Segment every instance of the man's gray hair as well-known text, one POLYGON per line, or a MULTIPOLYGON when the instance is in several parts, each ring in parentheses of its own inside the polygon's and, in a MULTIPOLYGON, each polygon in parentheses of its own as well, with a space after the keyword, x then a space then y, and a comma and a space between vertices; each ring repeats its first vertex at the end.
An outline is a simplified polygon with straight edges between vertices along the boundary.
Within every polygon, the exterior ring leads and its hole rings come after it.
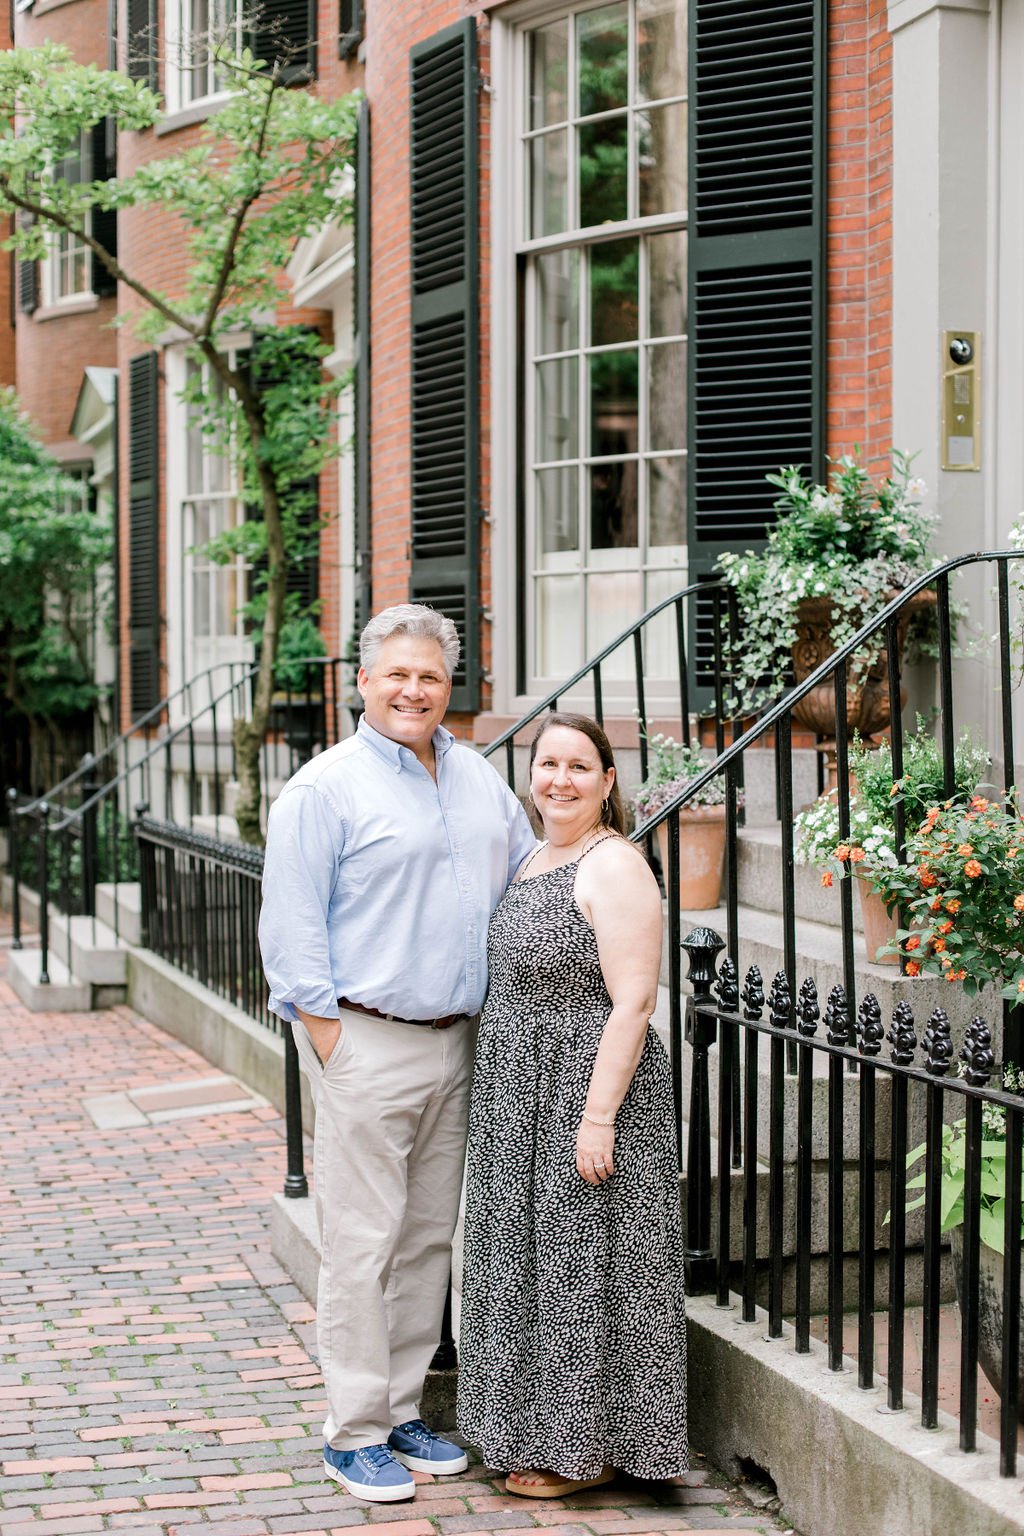
POLYGON ((384 609, 370 620, 362 632, 360 639, 360 664, 369 673, 372 669, 383 643, 394 635, 407 635, 417 638, 436 641, 441 648, 446 675, 451 679, 458 663, 460 651, 460 642, 456 628, 451 619, 425 605, 404 603, 384 609))

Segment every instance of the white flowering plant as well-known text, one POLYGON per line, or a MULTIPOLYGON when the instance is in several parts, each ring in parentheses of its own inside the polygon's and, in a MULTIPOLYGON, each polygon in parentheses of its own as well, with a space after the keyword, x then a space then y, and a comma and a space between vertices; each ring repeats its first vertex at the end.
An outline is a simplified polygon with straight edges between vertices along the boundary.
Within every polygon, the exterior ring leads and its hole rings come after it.
MULTIPOLYGON (((660 733, 648 738, 648 769, 646 779, 631 798, 639 822, 647 821, 661 810, 691 782, 707 769, 711 760, 705 756, 700 747, 677 742, 671 737, 660 733)), ((686 804, 685 809, 724 805, 726 797, 724 776, 716 776, 700 789, 686 804)), ((741 792, 736 799, 742 804, 743 797, 741 792)))
MULTIPOLYGON (((854 455, 833 460, 829 487, 813 483, 794 465, 765 477, 780 493, 774 504, 778 516, 762 552, 723 553, 717 569, 735 590, 740 622, 736 646, 726 649, 733 696, 725 702, 732 713, 753 713, 779 696, 786 681, 797 631, 797 605, 803 598, 827 598, 832 608, 832 639, 837 650, 899 591, 937 564, 932 548, 936 515, 921 504, 928 490, 923 480, 910 474, 911 458, 894 449, 891 473, 876 483, 854 455)), ((851 682, 871 665, 870 655, 852 659, 851 682)), ((912 621, 912 631, 927 628, 928 615, 912 621)), ((918 643, 928 650, 927 636, 919 634, 918 643)))
MULTIPOLYGON (((870 750, 856 734, 851 745, 849 763, 852 783, 849 839, 840 840, 839 809, 835 790, 827 794, 795 818, 795 861, 822 869, 822 884, 831 886, 834 878, 857 873, 885 898, 891 897, 891 872, 898 864, 895 836, 895 805, 903 804, 905 829, 908 839, 917 831, 932 805, 946 800, 942 753, 928 721, 918 714, 916 730, 903 743, 903 774, 894 779, 891 743, 886 739, 870 750)), ((965 731, 954 746, 954 793, 951 804, 970 800, 990 763, 989 754, 965 731)))

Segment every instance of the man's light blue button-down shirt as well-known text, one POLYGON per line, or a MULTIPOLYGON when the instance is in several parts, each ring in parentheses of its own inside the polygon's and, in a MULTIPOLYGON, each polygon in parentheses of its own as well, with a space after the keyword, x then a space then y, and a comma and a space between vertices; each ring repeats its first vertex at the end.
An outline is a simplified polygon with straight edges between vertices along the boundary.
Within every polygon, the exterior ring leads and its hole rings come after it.
POLYGON ((312 759, 291 779, 269 813, 259 935, 272 1012, 294 1020, 296 1006, 318 1017, 338 1018, 338 997, 413 1020, 479 1011, 487 985, 486 944, 489 919, 511 878, 536 841, 521 804, 488 762, 441 727, 434 734, 436 781, 409 749, 379 734, 361 718, 355 735, 312 759))

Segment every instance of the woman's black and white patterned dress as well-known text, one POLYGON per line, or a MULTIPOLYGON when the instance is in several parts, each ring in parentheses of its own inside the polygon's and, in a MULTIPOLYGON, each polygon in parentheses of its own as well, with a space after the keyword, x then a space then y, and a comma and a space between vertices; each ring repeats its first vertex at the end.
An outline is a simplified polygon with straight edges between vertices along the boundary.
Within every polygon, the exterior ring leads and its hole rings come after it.
POLYGON ((496 1470, 548 1469, 570 1478, 596 1477, 606 1464, 644 1478, 668 1478, 687 1469, 683 1254, 668 1059, 652 1029, 616 1121, 615 1172, 601 1187, 590 1186, 575 1170, 576 1138, 595 1056, 612 1004, 600 969, 595 934, 574 900, 575 862, 510 885, 491 921, 488 946, 490 986, 479 1034, 470 1122, 458 1405, 459 1428, 496 1470))

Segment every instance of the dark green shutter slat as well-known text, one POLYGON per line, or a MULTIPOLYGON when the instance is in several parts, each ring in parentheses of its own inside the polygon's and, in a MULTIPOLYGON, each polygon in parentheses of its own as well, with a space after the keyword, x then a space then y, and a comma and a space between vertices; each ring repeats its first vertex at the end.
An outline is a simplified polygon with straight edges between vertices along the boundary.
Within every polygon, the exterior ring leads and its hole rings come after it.
POLYGON ((287 82, 297 84, 314 78, 317 70, 317 0, 264 0, 258 8, 258 27, 253 31, 252 45, 255 56, 271 67, 280 64, 283 77, 287 82))
POLYGON ((371 235, 370 218, 370 109, 365 97, 359 107, 356 145, 355 226, 354 320, 355 518, 355 608, 353 628, 358 635, 369 620, 372 609, 372 541, 370 441, 370 291, 371 235))
POLYGON ((17 264, 18 272, 18 296, 19 308, 23 314, 32 314, 38 306, 38 270, 36 261, 19 260, 17 264))
MULTIPOLYGON (((731 0, 690 0, 689 270, 688 493, 688 552, 690 581, 708 579, 722 551, 761 546, 774 519, 774 492, 763 477, 784 464, 800 464, 817 479, 824 473, 825 295, 824 226, 826 30, 824 0, 792 0, 788 5, 738 4, 731 0)), ((698 601, 692 643, 704 703, 714 661, 711 599, 698 601)))
POLYGON ((412 387, 411 600, 428 603, 454 620, 462 642, 462 654, 453 685, 452 707, 469 711, 479 708, 480 666, 479 533, 479 415, 477 86, 475 22, 469 17, 411 49, 411 185, 412 387))
POLYGON ((159 657, 160 620, 158 459, 159 447, 158 418, 158 354, 154 351, 131 358, 129 365, 129 619, 131 710, 134 719, 154 707, 161 699, 159 657))
MULTIPOLYGON (((111 128, 113 120, 108 118, 97 123, 92 130, 92 179, 97 182, 111 179, 116 173, 116 135, 111 128)), ((94 208, 92 212, 92 232, 95 239, 116 259, 117 253, 118 221, 116 209, 106 210, 94 208)), ((99 297, 115 295, 117 286, 116 281, 99 259, 92 254, 92 288, 99 297)))
POLYGON ((145 81, 153 90, 157 88, 158 26, 157 16, 158 0, 127 0, 127 54, 129 79, 145 81))

